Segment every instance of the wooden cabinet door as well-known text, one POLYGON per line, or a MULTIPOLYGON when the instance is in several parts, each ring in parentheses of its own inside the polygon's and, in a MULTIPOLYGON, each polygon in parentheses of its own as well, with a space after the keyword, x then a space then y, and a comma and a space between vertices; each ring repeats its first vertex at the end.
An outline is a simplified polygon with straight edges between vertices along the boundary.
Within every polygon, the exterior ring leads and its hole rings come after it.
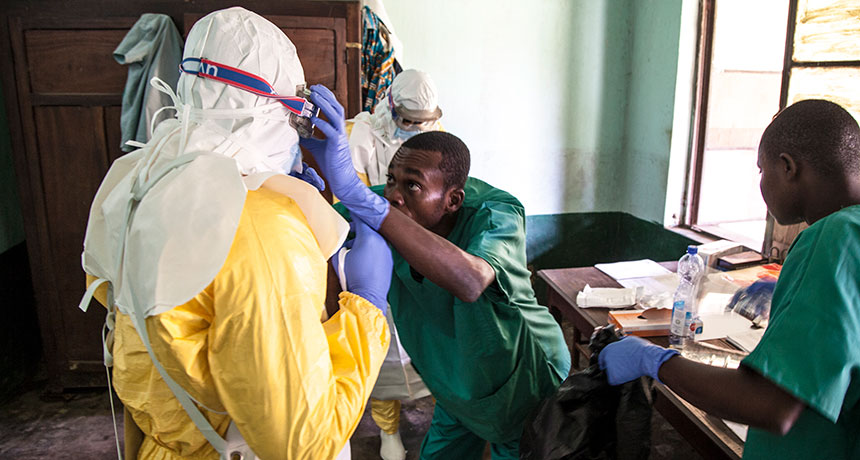
POLYGON ((11 17, 9 22, 19 113, 25 153, 24 171, 19 167, 18 175, 26 177, 28 192, 21 198, 28 227, 28 246, 44 350, 53 389, 100 384, 105 380, 100 333, 106 311, 94 301, 87 314, 76 308, 85 287, 85 278, 80 261, 90 204, 111 162, 121 155, 119 119, 127 69, 115 62, 111 54, 137 18, 81 19, 11 17))
MULTIPOLYGON (((85 288, 85 276, 81 268, 81 254, 90 204, 112 161, 122 155, 120 125, 122 97, 128 68, 115 62, 112 52, 144 11, 163 11, 185 30, 206 13, 186 13, 192 9, 209 11, 233 5, 225 0, 198 0, 191 5, 181 2, 103 2, 84 0, 58 3, 49 10, 36 8, 30 0, 16 0, 0 8, 0 19, 7 24, 8 40, 0 36, 0 57, 9 55, 11 65, 2 69, 14 147, 13 153, 18 181, 44 353, 48 366, 50 390, 105 384, 100 333, 106 311, 94 300, 86 314, 76 308, 85 288)), ((359 3, 351 1, 266 2, 257 5, 273 14, 263 15, 284 30, 297 47, 308 84, 322 83, 331 89, 352 116, 360 106, 358 72, 359 3), (347 54, 347 37, 354 41, 347 54)))

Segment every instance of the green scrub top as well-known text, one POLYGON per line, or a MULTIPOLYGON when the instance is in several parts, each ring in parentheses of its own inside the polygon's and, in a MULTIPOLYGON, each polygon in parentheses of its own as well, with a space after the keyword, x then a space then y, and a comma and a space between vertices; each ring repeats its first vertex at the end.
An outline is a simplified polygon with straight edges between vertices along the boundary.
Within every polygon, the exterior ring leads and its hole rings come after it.
POLYGON ((744 450, 744 459, 807 459, 816 458, 839 459, 860 459, 860 295, 860 206, 851 206, 832 214, 815 223, 798 236, 787 257, 774 292, 769 325, 760 343, 742 363, 755 370, 805 403, 807 407, 786 436, 780 436, 756 429, 750 429, 744 450))
POLYGON ((442 407, 476 435, 491 442, 503 442, 520 438, 524 420, 543 398, 551 394, 569 373, 570 356, 560 328, 546 307, 537 304, 526 265, 525 210, 516 198, 477 179, 468 178, 465 188, 465 199, 454 227, 447 239, 463 250, 488 262, 495 272, 496 279, 474 303, 463 302, 415 272, 399 254, 394 253, 394 273, 388 298, 401 341, 425 383, 442 407))

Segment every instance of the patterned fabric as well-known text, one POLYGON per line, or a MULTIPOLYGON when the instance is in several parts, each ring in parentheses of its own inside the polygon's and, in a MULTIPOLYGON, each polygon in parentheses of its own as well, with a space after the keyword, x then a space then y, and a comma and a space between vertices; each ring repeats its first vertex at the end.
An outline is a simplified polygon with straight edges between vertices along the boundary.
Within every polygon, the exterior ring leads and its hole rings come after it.
POLYGON ((394 55, 394 50, 388 38, 388 30, 384 24, 379 18, 369 7, 365 6, 362 11, 363 21, 361 67, 362 111, 372 112, 378 103, 385 98, 386 90, 391 84, 396 74, 394 55))

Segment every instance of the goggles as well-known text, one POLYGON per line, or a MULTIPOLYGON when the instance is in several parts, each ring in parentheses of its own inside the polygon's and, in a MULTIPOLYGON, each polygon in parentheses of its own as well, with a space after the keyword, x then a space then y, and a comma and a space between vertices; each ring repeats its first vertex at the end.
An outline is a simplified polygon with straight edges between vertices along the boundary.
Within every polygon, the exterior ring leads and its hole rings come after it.
POLYGON ((203 58, 185 58, 180 65, 180 71, 195 76, 220 82, 265 98, 276 99, 290 112, 289 117, 289 124, 296 129, 300 137, 307 138, 312 137, 314 126, 310 118, 318 116, 320 110, 309 100, 310 92, 304 84, 296 86, 296 96, 285 96, 276 94, 272 86, 265 80, 258 76, 227 65, 203 58))
POLYGON ((431 129, 437 121, 436 119, 423 121, 412 120, 404 118, 397 113, 390 91, 388 95, 388 100, 393 120, 396 126, 405 131, 427 131, 431 129))

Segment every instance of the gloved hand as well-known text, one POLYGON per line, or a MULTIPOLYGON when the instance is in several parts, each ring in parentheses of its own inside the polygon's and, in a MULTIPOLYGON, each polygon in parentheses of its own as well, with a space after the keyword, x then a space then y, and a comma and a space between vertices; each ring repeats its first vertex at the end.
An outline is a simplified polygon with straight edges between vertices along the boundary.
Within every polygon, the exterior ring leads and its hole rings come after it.
POLYGON ((772 299, 776 284, 776 280, 772 279, 761 279, 744 288, 737 291, 726 308, 726 311, 733 311, 738 314, 751 320, 755 326, 761 326, 762 323, 768 321, 772 299))
MULTIPOLYGON (((345 257, 343 270, 346 279, 347 291, 360 296, 369 301, 386 315, 387 308, 387 296, 390 285, 393 267, 391 251, 384 238, 362 221, 354 221, 355 238, 346 242, 345 247, 350 248, 345 257)), ((337 256, 332 259, 336 273, 340 273, 337 256)))
POLYGON ((610 385, 619 385, 635 379, 645 375, 659 381, 658 372, 662 364, 671 357, 679 354, 677 350, 660 347, 646 340, 633 336, 627 336, 620 340, 606 345, 598 356, 599 366, 606 372, 610 385))
POLYGON ((325 190, 325 182, 314 169, 310 167, 304 162, 302 162, 302 172, 291 171, 289 175, 304 181, 318 189, 321 192, 325 190))
POLYGON ((328 122, 316 117, 311 118, 313 122, 326 137, 326 139, 300 138, 300 145, 310 151, 319 165, 322 173, 327 179, 333 194, 345 205, 352 215, 367 223, 373 230, 378 230, 390 210, 388 201, 373 192, 359 180, 351 159, 348 140, 346 132, 343 107, 338 103, 333 93, 322 85, 312 85, 310 99, 322 112, 328 118, 328 122))

